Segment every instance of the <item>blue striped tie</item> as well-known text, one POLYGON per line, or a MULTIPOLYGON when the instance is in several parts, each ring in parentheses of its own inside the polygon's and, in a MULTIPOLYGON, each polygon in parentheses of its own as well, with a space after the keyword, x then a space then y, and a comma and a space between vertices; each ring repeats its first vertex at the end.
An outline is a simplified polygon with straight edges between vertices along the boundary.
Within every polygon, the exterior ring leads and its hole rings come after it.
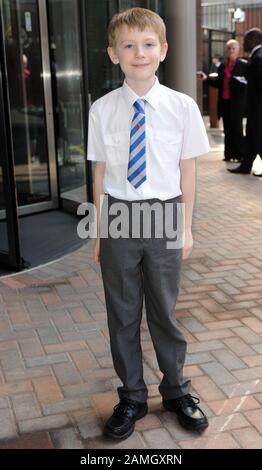
POLYGON ((132 120, 130 139, 130 146, 127 179, 136 189, 143 184, 146 180, 146 143, 145 120, 145 101, 140 99, 134 103, 135 114, 132 120))

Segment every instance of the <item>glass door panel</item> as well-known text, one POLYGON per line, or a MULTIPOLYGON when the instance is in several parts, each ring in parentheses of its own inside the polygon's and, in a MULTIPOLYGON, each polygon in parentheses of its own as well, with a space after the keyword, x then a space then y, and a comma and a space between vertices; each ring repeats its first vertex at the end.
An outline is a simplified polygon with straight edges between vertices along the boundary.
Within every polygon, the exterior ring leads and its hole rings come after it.
POLYGON ((18 205, 22 206, 51 200, 46 127, 46 122, 43 85, 43 75, 39 23, 38 0, 2 0, 3 10, 5 46, 9 93, 9 98, 16 180, 18 205))
POLYGON ((0 140, 1 144, 0 151, 0 274, 2 270, 1 265, 9 265, 21 269, 24 265, 24 261, 21 257, 19 238, 19 228, 16 203, 16 190, 14 180, 14 168, 11 148, 10 123, 10 117, 7 97, 6 64, 3 43, 2 18, 0 10, 0 140))
POLYGON ((83 86, 81 46, 81 33, 79 17, 79 2, 72 0, 48 0, 48 10, 52 75, 53 85, 53 93, 57 142, 58 164, 58 171, 60 187, 60 197, 67 200, 77 203, 85 202, 87 198, 86 164, 85 136, 83 112, 83 86))

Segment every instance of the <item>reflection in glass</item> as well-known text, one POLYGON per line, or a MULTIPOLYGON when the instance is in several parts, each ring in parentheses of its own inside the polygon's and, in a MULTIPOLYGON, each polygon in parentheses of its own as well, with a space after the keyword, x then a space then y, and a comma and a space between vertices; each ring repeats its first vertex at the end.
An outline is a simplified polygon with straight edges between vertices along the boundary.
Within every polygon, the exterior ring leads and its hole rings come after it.
POLYGON ((82 68, 80 42, 80 31, 78 11, 78 3, 74 0, 58 0, 54 2, 50 0, 48 2, 51 56, 51 62, 53 82, 53 95, 55 112, 57 143, 59 178, 61 196, 72 201, 81 202, 86 202, 86 175, 85 162, 86 156, 84 140, 83 110, 82 105, 83 100, 82 81, 82 68))
POLYGON ((50 200, 49 172, 47 154, 46 127, 44 105, 42 68, 39 31, 37 0, 25 2, 20 0, 4 0, 3 5, 4 28, 5 34, 5 44, 8 78, 10 108, 16 179, 18 204, 25 205, 50 200))

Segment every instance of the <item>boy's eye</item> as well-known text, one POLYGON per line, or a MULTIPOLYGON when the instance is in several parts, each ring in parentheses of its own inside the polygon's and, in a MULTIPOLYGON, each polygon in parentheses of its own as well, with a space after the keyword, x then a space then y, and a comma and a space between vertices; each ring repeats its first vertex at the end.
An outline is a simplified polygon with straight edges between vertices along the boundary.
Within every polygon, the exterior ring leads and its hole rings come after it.
POLYGON ((147 43, 146 45, 147 47, 151 47, 155 45, 151 43, 147 43))
POLYGON ((128 44, 124 47, 127 48, 131 48, 132 46, 132 44, 128 44))

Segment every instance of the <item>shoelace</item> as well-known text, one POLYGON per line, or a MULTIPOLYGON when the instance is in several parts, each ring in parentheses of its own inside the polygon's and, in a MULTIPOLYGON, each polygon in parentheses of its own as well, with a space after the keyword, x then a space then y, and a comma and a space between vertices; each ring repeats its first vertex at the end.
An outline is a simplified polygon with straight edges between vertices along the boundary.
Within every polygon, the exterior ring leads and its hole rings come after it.
POLYGON ((179 406, 182 408, 187 407, 191 407, 194 409, 196 409, 198 404, 200 403, 200 399, 189 394, 188 395, 182 396, 183 397, 177 399, 178 405, 179 406))
POLYGON ((136 404, 133 402, 125 400, 121 400, 115 407, 114 405, 114 415, 117 416, 123 414, 128 414, 130 408, 133 409, 135 408, 136 404))

